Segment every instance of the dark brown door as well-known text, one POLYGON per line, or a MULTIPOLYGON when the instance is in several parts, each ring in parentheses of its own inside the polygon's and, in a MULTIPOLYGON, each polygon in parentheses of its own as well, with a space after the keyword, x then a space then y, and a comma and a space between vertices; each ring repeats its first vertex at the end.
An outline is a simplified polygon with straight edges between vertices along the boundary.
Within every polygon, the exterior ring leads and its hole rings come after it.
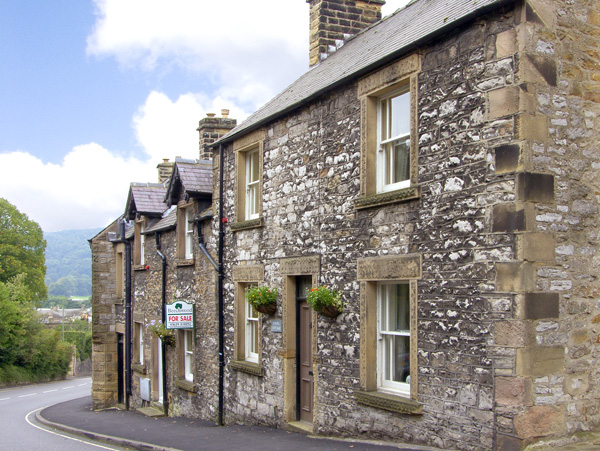
POLYGON ((297 393, 297 403, 298 419, 302 421, 312 423, 313 419, 313 404, 314 382, 312 356, 312 312, 306 301, 305 290, 311 286, 311 277, 298 277, 296 282, 297 290, 296 296, 297 314, 297 393))

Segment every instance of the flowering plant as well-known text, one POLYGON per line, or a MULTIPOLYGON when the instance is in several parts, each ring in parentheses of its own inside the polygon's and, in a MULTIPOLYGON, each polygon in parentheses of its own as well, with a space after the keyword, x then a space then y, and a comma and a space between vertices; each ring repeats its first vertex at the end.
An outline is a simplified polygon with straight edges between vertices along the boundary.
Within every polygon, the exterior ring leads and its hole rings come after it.
POLYGON ((247 289, 246 294, 246 298, 247 302, 256 308, 257 307, 263 305, 275 304, 278 291, 274 287, 273 289, 266 286, 252 286, 247 289))
POLYGON ((317 312, 322 312, 331 308, 337 309, 338 313, 343 311, 343 307, 341 297, 341 292, 337 290, 332 290, 323 285, 323 286, 307 289, 306 294, 308 304, 317 312))
POLYGON ((167 329, 165 324, 160 320, 152 320, 146 324, 147 329, 167 344, 171 346, 175 344, 175 335, 174 330, 167 329))

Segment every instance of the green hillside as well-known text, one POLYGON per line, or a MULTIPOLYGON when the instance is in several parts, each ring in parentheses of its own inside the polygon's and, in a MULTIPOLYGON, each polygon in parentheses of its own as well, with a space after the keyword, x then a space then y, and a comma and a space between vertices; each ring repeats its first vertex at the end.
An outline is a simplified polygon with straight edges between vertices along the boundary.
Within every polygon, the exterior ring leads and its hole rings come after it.
POLYGON ((46 255, 46 263, 47 269, 45 281, 48 288, 48 294, 54 296, 91 296, 91 252, 88 241, 99 232, 101 228, 96 229, 89 229, 69 230, 45 233, 43 237, 47 240, 46 255))

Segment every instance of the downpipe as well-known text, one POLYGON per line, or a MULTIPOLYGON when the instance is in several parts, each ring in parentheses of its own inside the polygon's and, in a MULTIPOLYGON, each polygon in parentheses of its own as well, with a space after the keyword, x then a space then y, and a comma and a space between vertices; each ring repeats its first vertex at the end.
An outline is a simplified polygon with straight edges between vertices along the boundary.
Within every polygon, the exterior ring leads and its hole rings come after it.
POLYGON ((221 143, 219 147, 220 168, 219 175, 219 228, 218 251, 218 304, 219 340, 218 344, 219 366, 218 395, 218 425, 223 427, 224 395, 224 368, 225 364, 224 355, 224 264, 224 225, 227 220, 224 216, 224 151, 221 143))
MULTIPOLYGON (((162 287, 161 291, 162 309, 162 323, 166 325, 165 304, 166 306, 166 283, 167 263, 166 256, 161 251, 160 235, 157 232, 155 236, 157 251, 156 251, 162 262, 162 287)), ((168 417, 168 408, 169 406, 167 390, 167 379, 166 356, 166 345, 163 339, 161 342, 161 355, 162 377, 163 407, 163 413, 168 417)))
POLYGON ((131 243, 125 239, 125 220, 123 219, 119 225, 120 238, 125 247, 125 333, 125 409, 129 411, 130 405, 130 398, 132 395, 132 372, 131 368, 132 354, 131 344, 132 340, 132 325, 131 302, 132 287, 131 286, 131 272, 132 268, 131 259, 131 243))

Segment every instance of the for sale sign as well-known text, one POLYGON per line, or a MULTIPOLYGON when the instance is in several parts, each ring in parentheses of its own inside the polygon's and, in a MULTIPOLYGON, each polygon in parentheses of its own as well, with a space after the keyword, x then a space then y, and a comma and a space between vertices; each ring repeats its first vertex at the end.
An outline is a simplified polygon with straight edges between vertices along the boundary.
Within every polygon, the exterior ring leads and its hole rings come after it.
POLYGON ((171 303, 165 305, 166 329, 194 329, 194 304, 179 300, 176 300, 171 303))

